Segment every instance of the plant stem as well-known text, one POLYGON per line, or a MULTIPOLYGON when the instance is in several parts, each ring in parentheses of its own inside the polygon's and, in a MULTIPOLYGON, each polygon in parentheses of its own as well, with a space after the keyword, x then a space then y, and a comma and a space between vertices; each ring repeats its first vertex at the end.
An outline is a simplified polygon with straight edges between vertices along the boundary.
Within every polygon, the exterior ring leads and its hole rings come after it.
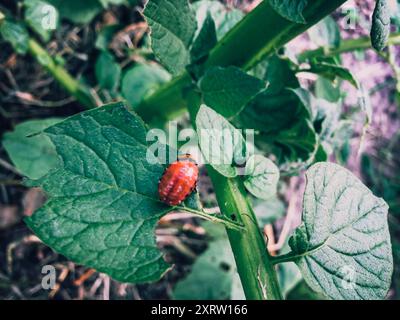
POLYGON ((79 82, 73 77, 61 65, 57 64, 44 48, 34 39, 30 39, 28 43, 29 52, 60 84, 69 94, 77 99, 84 107, 88 108, 92 108, 97 106, 96 101, 90 93, 89 89, 79 82))
MULTIPOLYGON (((306 51, 299 55, 298 58, 299 62, 303 62, 310 59, 322 56, 335 56, 344 53, 363 49, 367 49, 372 48, 371 43, 370 37, 361 37, 361 38, 345 40, 341 42, 340 47, 336 48, 321 47, 314 50, 306 51)), ((400 45, 400 33, 394 33, 390 35, 388 43, 390 45, 400 45)))
MULTIPOLYGON (((343 4, 346 0, 318 0, 310 1, 303 14, 308 24, 297 24, 284 19, 271 8, 269 1, 264 0, 252 11, 248 14, 232 29, 221 40, 210 53, 208 59, 205 63, 205 67, 234 65, 247 70, 251 68, 264 58, 274 53, 278 49, 322 19, 343 4)), ((155 119, 171 120, 185 111, 187 106, 183 95, 186 88, 191 85, 192 80, 188 73, 184 73, 165 85, 159 90, 145 100, 137 107, 136 111, 147 123, 151 123, 155 119)))
POLYGON ((207 165, 207 170, 213 184, 217 199, 221 212, 229 218, 235 216, 238 222, 244 225, 245 231, 238 231, 230 229, 226 229, 232 250, 235 258, 237 270, 239 274, 246 298, 250 300, 279 300, 283 298, 278 284, 276 272, 271 261, 263 236, 259 227, 253 210, 246 196, 246 192, 242 182, 239 178, 227 178, 221 175, 217 172, 209 165, 207 165))
MULTIPOLYGON (((253 209, 247 197, 247 194, 242 181, 239 177, 235 178, 227 178, 218 173, 211 165, 206 165, 207 170, 212 182, 221 214, 228 220, 237 222, 239 225, 243 226, 243 230, 235 230, 230 228, 226 228, 227 233, 236 263, 237 270, 241 280, 245 295, 248 300, 278 300, 282 299, 282 294, 280 290, 275 269, 274 268, 262 234, 257 222, 253 209)), ((193 126, 196 128, 195 119, 201 103, 201 96, 193 90, 186 98, 188 102, 190 116, 193 126)))

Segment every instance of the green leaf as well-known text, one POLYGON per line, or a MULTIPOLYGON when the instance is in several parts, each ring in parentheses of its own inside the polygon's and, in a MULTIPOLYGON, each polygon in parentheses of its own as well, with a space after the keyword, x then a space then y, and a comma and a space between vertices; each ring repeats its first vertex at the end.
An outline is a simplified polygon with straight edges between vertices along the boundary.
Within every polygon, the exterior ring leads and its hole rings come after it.
POLYGON ((390 238, 387 219, 388 206, 383 199, 375 197, 369 189, 356 177, 349 171, 333 163, 317 163, 307 171, 307 182, 303 204, 303 226, 298 229, 290 242, 293 252, 298 255, 296 262, 309 286, 317 291, 322 292, 333 299, 384 299, 390 286, 393 267, 390 238))
POLYGON ((262 199, 267 200, 276 195, 277 187, 280 175, 278 167, 269 159, 261 155, 252 155, 247 161, 245 169, 245 179, 244 184, 247 190, 253 195, 258 198, 262 199))
POLYGON ((305 71, 321 75, 327 79, 332 81, 336 79, 336 77, 340 78, 347 81, 351 84, 356 88, 358 89, 359 88, 359 84, 357 80, 353 77, 352 73, 346 68, 334 64, 322 62, 317 62, 319 63, 311 63, 311 68, 305 71))
POLYGON ((338 25, 334 19, 330 16, 328 16, 322 20, 317 24, 313 27, 308 30, 308 34, 312 42, 319 47, 333 48, 337 48, 340 44, 341 39, 340 34, 340 30, 338 25))
POLYGON ((95 72, 96 78, 100 88, 108 90, 114 93, 118 88, 119 84, 121 75, 121 68, 119 64, 115 60, 112 54, 106 51, 102 51, 98 57, 96 61, 95 68, 95 72))
POLYGON ((193 9, 196 13, 196 17, 198 25, 197 29, 200 30, 204 24, 205 21, 208 15, 211 15, 215 24, 217 39, 219 40, 243 18, 244 16, 243 12, 235 8, 229 8, 223 4, 217 1, 201 0, 202 1, 197 1, 192 4, 193 9))
POLYGON ((143 12, 150 27, 151 31, 152 48, 155 54, 158 58, 172 74, 176 75, 182 72, 190 62, 190 55, 189 48, 197 26, 195 16, 191 9, 187 0, 149 0, 143 12))
POLYGON ((50 118, 52 119, 38 120, 31 120, 21 123, 15 127, 14 131, 5 133, 3 137, 3 145, 15 167, 25 176, 32 179, 38 179, 44 175, 58 163, 58 157, 54 147, 49 138, 41 134, 30 137, 30 135, 36 134, 53 125, 61 121, 63 119, 50 118))
POLYGON ((266 83, 257 78, 253 77, 236 67, 230 67, 226 68, 218 67, 214 67, 207 71, 206 73, 199 83, 200 89, 202 91, 205 104, 212 108, 225 117, 231 117, 237 115, 254 96, 266 87, 266 83))
POLYGON ((192 62, 195 62, 208 54, 210 50, 214 47, 217 42, 217 38, 215 24, 213 19, 210 13, 208 13, 206 18, 199 32, 194 41, 190 50, 191 58, 192 62))
POLYGON ((296 23, 306 23, 306 22, 303 16, 303 11, 307 5, 308 0, 270 0, 269 3, 275 11, 276 11, 282 16, 287 19, 296 23))
POLYGON ((101 3, 97 0, 87 0, 83 1, 79 0, 67 0, 69 1, 61 0, 46 0, 51 4, 57 8, 60 14, 61 18, 64 18, 78 24, 86 24, 90 22, 93 18, 103 10, 101 3))
POLYGON ((57 9, 52 5, 45 1, 37 0, 25 0, 24 5, 26 6, 25 13, 25 20, 28 24, 44 41, 48 41, 50 39, 52 31, 56 29, 59 23, 59 15, 57 9))
POLYGON ((122 282, 140 283, 158 280, 169 269, 156 245, 155 230, 158 219, 172 209, 159 202, 157 188, 159 179, 163 173, 164 167, 152 153, 147 154, 146 129, 142 120, 135 115, 128 112, 122 102, 97 108, 71 117, 60 123, 44 131, 54 144, 61 161, 58 167, 39 180, 28 182, 32 186, 42 186, 50 200, 32 216, 26 219, 26 223, 44 243, 74 262, 88 266, 105 273, 122 282))
POLYGON ((281 57, 277 55, 273 55, 268 61, 264 78, 269 84, 269 88, 271 92, 278 93, 287 88, 296 88, 300 86, 299 82, 294 71, 292 70, 293 64, 289 59, 281 57))
POLYGON ((312 156, 316 149, 318 140, 317 136, 311 122, 311 116, 308 109, 304 105, 301 98, 292 90, 286 89, 276 93, 274 89, 269 87, 256 96, 235 119, 239 127, 250 128, 260 131, 255 137, 257 146, 261 149, 267 152, 274 152, 278 157, 280 162, 301 160, 306 161, 312 156))
POLYGON ((324 77, 319 77, 315 83, 315 94, 317 98, 321 98, 334 103, 339 101, 341 97, 341 93, 340 88, 339 86, 335 84, 335 86, 331 81, 324 77))
POLYGON ((154 64, 137 64, 132 67, 123 75, 122 82, 122 93, 123 97, 127 100, 132 107, 136 107, 147 95, 149 95, 159 88, 162 84, 170 80, 171 77, 169 73, 159 66, 154 64))
POLYGON ((382 51, 387 45, 390 34, 390 20, 391 16, 389 3, 388 0, 376 0, 376 4, 372 18, 371 39, 372 46, 378 51, 382 51))
POLYGON ((28 49, 29 35, 26 28, 21 24, 7 19, 1 23, 0 28, 0 33, 4 40, 10 43, 16 52, 20 54, 25 54, 28 49))
POLYGON ((205 159, 213 168, 226 177, 234 177, 238 174, 235 164, 244 160, 242 158, 245 148, 245 142, 241 133, 222 116, 210 108, 205 105, 202 105, 196 117, 196 125, 200 148, 205 159))
POLYGON ((231 293, 233 289, 243 293, 240 282, 235 284, 236 288, 233 288, 233 280, 237 275, 234 258, 230 246, 225 230, 220 226, 209 223, 202 223, 208 234, 213 237, 206 251, 198 257, 192 267, 191 273, 185 278, 177 283, 173 291, 173 298, 181 300, 226 300, 231 298, 231 293))

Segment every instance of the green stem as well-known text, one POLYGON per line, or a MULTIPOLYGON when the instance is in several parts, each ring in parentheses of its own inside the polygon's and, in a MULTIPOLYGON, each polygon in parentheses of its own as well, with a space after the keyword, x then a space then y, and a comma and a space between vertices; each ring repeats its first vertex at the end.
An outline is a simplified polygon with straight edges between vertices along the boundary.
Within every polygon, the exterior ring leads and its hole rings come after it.
POLYGON ((250 300, 279 300, 283 298, 278 284, 276 272, 274 268, 262 234, 257 222, 254 212, 246 196, 246 192, 242 182, 239 178, 227 178, 221 175, 209 165, 207 165, 207 170, 213 184, 219 206, 222 213, 229 218, 234 216, 239 223, 243 224, 245 231, 240 231, 229 229, 226 230, 235 259, 237 270, 239 274, 246 298, 250 300))
MULTIPOLYGON (((264 0, 252 11, 243 18, 234 28, 229 31, 210 53, 209 58, 205 63, 205 67, 234 65, 249 70, 264 58, 274 53, 278 49, 322 19, 343 4, 347 0, 312 0, 303 13, 308 24, 297 24, 284 19, 271 8, 269 1, 264 0)), ((148 124, 157 119, 171 120, 186 111, 187 105, 183 95, 186 88, 192 84, 191 76, 186 72, 165 85, 159 90, 145 100, 137 107, 136 111, 148 124)))
POLYGON ((84 107, 88 108, 92 108, 97 106, 96 102, 92 95, 90 94, 89 89, 79 82, 66 71, 63 67, 56 63, 53 59, 43 47, 34 39, 30 39, 28 44, 29 52, 60 84, 69 94, 77 99, 84 107))
MULTIPOLYGON (((263 235, 259 227, 252 207, 248 199, 247 194, 242 181, 239 177, 235 178, 227 178, 218 173, 211 165, 206 165, 207 170, 213 185, 220 210, 223 216, 228 220, 235 221, 244 228, 240 231, 228 228, 226 230, 235 260, 238 273, 240 277, 246 298, 250 300, 278 300, 282 299, 282 294, 277 280, 277 276, 265 243, 263 235)), ((194 128, 195 126, 195 119, 201 102, 201 98, 193 89, 192 94, 186 96, 188 103, 191 120, 194 128)))
MULTIPOLYGON (((322 56, 329 57, 339 55, 348 52, 356 51, 357 50, 368 49, 372 48, 371 43, 370 37, 361 37, 361 38, 345 40, 341 42, 340 47, 336 48, 321 47, 314 50, 306 51, 300 54, 298 57, 299 62, 303 62, 310 59, 322 56)), ((394 33, 390 35, 388 43, 390 45, 400 45, 400 33, 394 33)))

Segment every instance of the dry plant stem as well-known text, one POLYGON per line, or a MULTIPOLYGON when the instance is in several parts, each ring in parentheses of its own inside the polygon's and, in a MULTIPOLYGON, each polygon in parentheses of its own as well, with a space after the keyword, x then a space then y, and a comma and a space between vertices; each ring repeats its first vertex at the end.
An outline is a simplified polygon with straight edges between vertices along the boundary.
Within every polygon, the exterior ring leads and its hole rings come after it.
POLYGON ((290 181, 289 187, 289 191, 288 193, 292 195, 290 199, 284 224, 277 243, 268 245, 268 250, 271 252, 279 251, 284 245, 289 235, 293 225, 293 221, 296 217, 297 209, 296 205, 298 201, 298 194, 296 191, 296 186, 298 181, 298 177, 292 177, 290 181))

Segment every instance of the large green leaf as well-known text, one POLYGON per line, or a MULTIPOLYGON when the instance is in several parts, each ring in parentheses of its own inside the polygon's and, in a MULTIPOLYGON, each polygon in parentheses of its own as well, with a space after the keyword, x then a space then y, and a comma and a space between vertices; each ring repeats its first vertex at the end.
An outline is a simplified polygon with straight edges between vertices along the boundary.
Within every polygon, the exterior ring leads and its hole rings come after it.
POLYGON ((249 75, 237 67, 230 67, 226 68, 216 67, 208 70, 200 82, 199 85, 202 92, 205 104, 212 108, 225 117, 231 117, 237 115, 254 96, 266 87, 266 83, 259 79, 249 75))
POLYGON ((308 0, 270 0, 269 3, 277 12, 285 18, 291 21, 298 23, 306 23, 306 22, 303 16, 303 11, 305 8, 308 2, 308 0))
POLYGON ((244 161, 242 157, 244 155, 245 147, 245 142, 241 132, 232 125, 222 116, 210 108, 205 105, 202 105, 196 117, 196 127, 201 151, 206 161, 221 174, 227 177, 234 177, 238 174, 236 166, 236 163, 244 161))
POLYGON ((119 281, 140 283, 157 280, 169 269, 156 245, 154 230, 159 219, 171 209, 158 201, 157 183, 164 169, 152 153, 147 154, 146 129, 142 120, 135 115, 128 112, 122 102, 98 108, 79 114, 45 130, 45 134, 52 140, 62 161, 58 167, 39 180, 28 182, 32 186, 42 186, 50 200, 31 217, 26 218, 26 222, 42 241, 58 252, 75 262, 108 274, 119 281))
POLYGON ((265 148, 273 150, 268 150, 276 153, 282 163, 288 160, 295 161, 301 159, 305 161, 309 159, 315 151, 318 139, 311 122, 311 116, 308 109, 304 105, 302 99, 292 90, 285 89, 276 93, 272 86, 259 94, 245 107, 236 119, 240 127, 251 128, 260 131, 256 137, 256 144, 264 150, 265 148))
POLYGON ((190 62, 190 55, 189 48, 197 26, 196 19, 187 0, 149 0, 143 12, 150 27, 151 31, 152 48, 155 54, 170 72, 175 75, 181 73, 190 62))
POLYGON ((171 77, 169 73, 164 69, 157 65, 153 64, 137 64, 125 72, 122 79, 122 94, 132 107, 136 107, 146 96, 150 94, 156 90, 164 83, 168 81, 171 77))
POLYGON ((372 45, 377 51, 382 51, 387 45, 389 39, 390 33, 390 23, 391 13, 389 4, 389 0, 376 0, 376 4, 374 12, 372 18, 371 39, 372 45))
POLYGON ((388 206, 383 199, 375 197, 369 189, 356 177, 349 171, 333 163, 317 163, 307 171, 307 183, 303 203, 303 225, 297 229, 290 241, 291 248, 298 257, 296 262, 308 284, 315 290, 323 293, 333 299, 384 299, 390 286, 393 267, 393 263, 390 238, 387 219, 388 206))
POLYGON ((25 27, 21 24, 17 22, 7 19, 0 24, 0 33, 4 40, 8 41, 12 46, 16 52, 20 54, 24 54, 27 52, 28 48, 29 36, 28 32, 25 27))
POLYGON ((15 127, 14 131, 5 133, 3 137, 3 145, 14 165, 22 174, 32 179, 36 179, 41 177, 45 174, 57 164, 58 158, 54 147, 49 138, 42 134, 30 137, 30 136, 39 132, 61 121, 63 119, 50 118, 52 119, 38 120, 30 120, 20 124, 15 127))

